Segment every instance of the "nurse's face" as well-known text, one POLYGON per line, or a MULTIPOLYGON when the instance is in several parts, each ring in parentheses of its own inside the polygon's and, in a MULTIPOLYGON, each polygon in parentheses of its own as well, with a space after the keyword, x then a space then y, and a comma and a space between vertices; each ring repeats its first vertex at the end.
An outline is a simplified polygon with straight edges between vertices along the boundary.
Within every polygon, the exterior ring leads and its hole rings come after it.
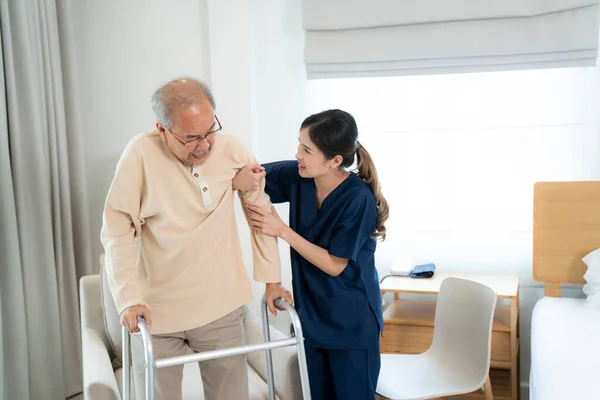
POLYGON ((319 177, 331 172, 331 160, 327 160, 323 154, 310 139, 310 136, 307 129, 301 129, 299 137, 299 143, 296 158, 298 162, 299 175, 304 178, 312 178, 319 177))

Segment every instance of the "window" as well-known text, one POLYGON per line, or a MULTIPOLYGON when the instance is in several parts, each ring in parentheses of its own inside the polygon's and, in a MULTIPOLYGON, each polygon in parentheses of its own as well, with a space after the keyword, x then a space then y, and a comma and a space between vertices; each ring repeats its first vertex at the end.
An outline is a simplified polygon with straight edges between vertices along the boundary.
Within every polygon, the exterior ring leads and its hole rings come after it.
POLYGON ((532 231, 533 184, 537 181, 551 181, 600 179, 598 156, 600 145, 598 124, 597 69, 592 67, 577 68, 443 75, 348 79, 310 80, 308 89, 309 111, 315 112, 328 108, 340 108, 353 113, 359 126, 361 142, 374 158, 391 212, 388 228, 388 239, 380 245, 377 256, 379 267, 385 268, 397 260, 444 263, 456 270, 470 269, 483 263, 502 272, 529 271, 522 276, 530 278, 532 231))

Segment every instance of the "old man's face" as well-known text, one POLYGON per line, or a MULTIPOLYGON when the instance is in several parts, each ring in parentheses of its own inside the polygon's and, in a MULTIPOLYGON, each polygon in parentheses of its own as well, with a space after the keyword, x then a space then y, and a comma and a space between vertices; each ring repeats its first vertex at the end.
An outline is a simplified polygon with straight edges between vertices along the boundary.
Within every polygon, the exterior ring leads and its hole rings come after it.
POLYGON ((173 123, 171 128, 167 129, 157 124, 161 136, 175 156, 186 165, 190 166, 203 164, 207 159, 212 149, 215 134, 221 130, 221 125, 212 108, 210 102, 204 102, 187 108, 175 109, 173 116, 173 123))

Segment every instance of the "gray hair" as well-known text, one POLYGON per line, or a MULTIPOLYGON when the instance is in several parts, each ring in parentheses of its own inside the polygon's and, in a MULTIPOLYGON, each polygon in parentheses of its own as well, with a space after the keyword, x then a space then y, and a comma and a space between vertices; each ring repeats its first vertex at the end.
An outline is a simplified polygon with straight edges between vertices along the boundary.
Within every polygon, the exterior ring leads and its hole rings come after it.
POLYGON ((168 129, 172 128, 174 111, 179 108, 187 108, 202 103, 208 99, 214 112, 216 108, 215 100, 209 87, 199 80, 193 78, 183 77, 167 82, 157 89, 153 94, 151 100, 153 111, 157 120, 164 128, 168 129))

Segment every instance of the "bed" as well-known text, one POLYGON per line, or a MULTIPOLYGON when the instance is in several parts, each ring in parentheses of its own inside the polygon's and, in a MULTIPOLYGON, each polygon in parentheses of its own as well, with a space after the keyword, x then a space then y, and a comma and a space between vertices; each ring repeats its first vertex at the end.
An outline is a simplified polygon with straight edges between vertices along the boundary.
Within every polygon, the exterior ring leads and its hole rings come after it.
POLYGON ((561 298, 561 283, 585 284, 583 276, 587 268, 582 259, 586 254, 600 247, 600 182, 544 182, 535 184, 534 195, 533 259, 533 275, 535 280, 544 283, 545 296, 537 302, 533 309, 531 326, 530 400, 575 400, 600 399, 600 309, 587 304, 585 298, 561 298))

